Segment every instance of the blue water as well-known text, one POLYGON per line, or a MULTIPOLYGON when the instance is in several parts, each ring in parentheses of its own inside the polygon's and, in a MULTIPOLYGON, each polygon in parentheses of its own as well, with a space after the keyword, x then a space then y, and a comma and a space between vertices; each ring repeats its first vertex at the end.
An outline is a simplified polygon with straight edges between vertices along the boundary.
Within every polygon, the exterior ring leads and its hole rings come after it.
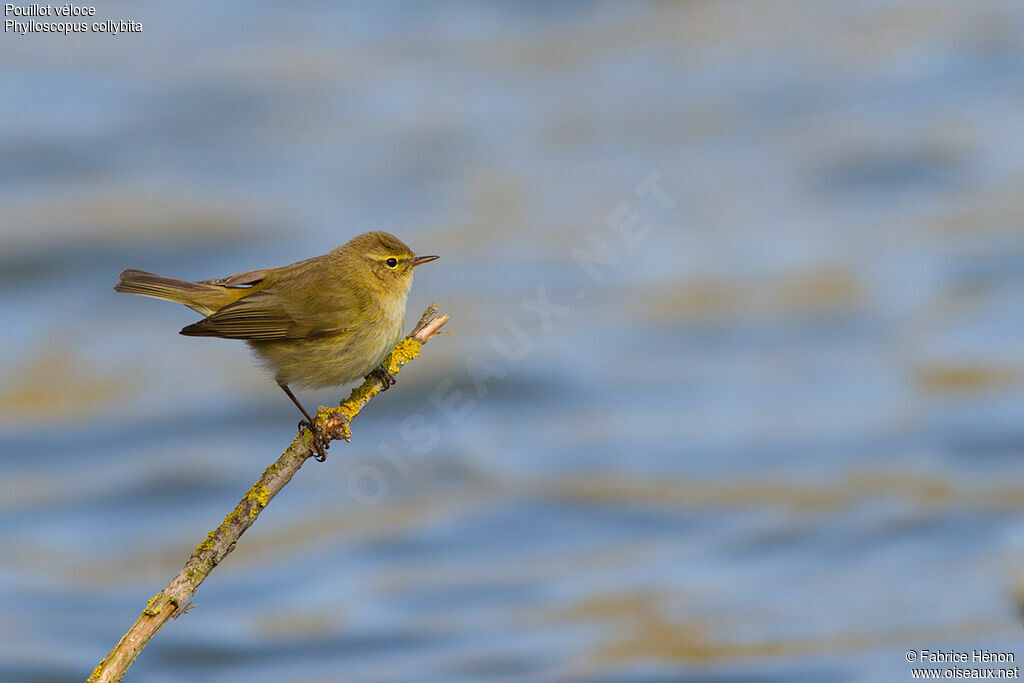
MULTIPOLYGON (((352 444, 336 444, 326 464, 308 463, 198 591, 193 609, 159 633, 129 672, 131 681, 539 681, 909 681, 908 649, 1016 651, 1020 636, 1019 600, 1024 594, 1024 360, 1024 5, 995 2, 805 3, 784 1, 760 6, 731 3, 434 5, 427 7, 138 2, 97 5, 97 18, 141 21, 141 35, 0 35, 0 560, 0 680, 81 681, 295 432, 296 412, 238 343, 177 336, 196 315, 178 306, 113 293, 116 274, 127 266, 198 280, 319 255, 368 228, 393 231, 417 251, 443 255, 416 275, 409 318, 434 300, 452 317, 447 329, 355 423, 352 444)), ((335 404, 345 391, 303 393, 308 403, 335 404)))

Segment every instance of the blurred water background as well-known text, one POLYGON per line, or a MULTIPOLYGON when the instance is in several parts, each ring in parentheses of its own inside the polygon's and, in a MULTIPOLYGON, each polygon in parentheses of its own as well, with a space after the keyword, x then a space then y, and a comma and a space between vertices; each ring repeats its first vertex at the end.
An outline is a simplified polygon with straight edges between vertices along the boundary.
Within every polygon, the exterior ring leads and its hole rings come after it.
MULTIPOLYGON (((142 34, 0 36, 0 680, 81 681, 295 432, 296 411, 238 343, 177 336, 196 316, 182 307, 113 293, 116 274, 127 266, 198 280, 321 254, 367 228, 393 231, 419 252, 443 255, 419 272, 410 300, 410 319, 433 300, 452 316, 450 330, 357 420, 351 445, 336 445, 327 464, 308 463, 196 595, 195 609, 160 632, 129 673, 129 681, 909 680, 906 649, 1019 648, 1018 590, 1024 575, 1024 203, 1024 4, 1009 1, 549 3, 380 5, 96 1, 96 18, 141 21, 142 34), (585 267, 578 249, 604 260, 585 267), (626 242, 610 224, 630 225, 626 242)), ((345 391, 301 395, 310 403, 335 404, 345 391)))

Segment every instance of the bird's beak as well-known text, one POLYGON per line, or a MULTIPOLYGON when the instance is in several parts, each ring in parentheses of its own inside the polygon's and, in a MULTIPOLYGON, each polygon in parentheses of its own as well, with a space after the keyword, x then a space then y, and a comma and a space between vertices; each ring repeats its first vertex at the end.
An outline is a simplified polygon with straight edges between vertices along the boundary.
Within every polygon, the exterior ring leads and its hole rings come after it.
POLYGON ((425 256, 418 256, 413 259, 412 264, 414 266, 418 266, 428 262, 433 261, 440 257, 437 255, 429 255, 425 256))

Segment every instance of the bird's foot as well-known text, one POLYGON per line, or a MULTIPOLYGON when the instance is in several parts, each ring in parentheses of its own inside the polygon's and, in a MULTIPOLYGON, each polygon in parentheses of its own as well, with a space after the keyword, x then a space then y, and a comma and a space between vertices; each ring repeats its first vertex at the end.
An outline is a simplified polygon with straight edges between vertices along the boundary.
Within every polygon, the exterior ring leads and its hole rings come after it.
POLYGON ((381 391, 385 391, 395 384, 397 381, 395 377, 387 369, 382 366, 377 366, 370 374, 366 376, 367 379, 371 378, 375 378, 382 383, 381 391))
POLYGON ((304 428, 308 428, 312 435, 312 447, 316 454, 313 457, 319 462, 324 462, 327 458, 327 450, 329 446, 329 440, 325 438, 323 432, 307 419, 299 420, 298 426, 300 429, 304 428))

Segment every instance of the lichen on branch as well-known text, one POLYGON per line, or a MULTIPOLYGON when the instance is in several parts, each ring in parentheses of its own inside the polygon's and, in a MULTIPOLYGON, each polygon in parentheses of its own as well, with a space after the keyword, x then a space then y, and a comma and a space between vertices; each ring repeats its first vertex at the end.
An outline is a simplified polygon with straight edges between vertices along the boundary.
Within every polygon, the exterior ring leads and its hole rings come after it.
MULTIPOLYGON (((157 631, 188 604, 193 593, 212 571, 234 548, 239 539, 282 488, 287 484, 307 459, 314 455, 312 433, 304 428, 299 431, 295 438, 278 459, 268 467, 219 526, 209 532, 204 540, 197 545, 181 570, 162 591, 151 598, 134 624, 93 671, 88 682, 120 681, 127 669, 157 631)), ((351 439, 349 424, 372 399, 385 388, 379 379, 372 374, 335 408, 320 408, 317 414, 317 424, 328 440, 351 439)), ((450 318, 446 315, 437 316, 437 304, 431 304, 408 336, 401 340, 383 363, 390 374, 394 374, 418 356, 423 344, 441 333, 440 329, 450 318)))

